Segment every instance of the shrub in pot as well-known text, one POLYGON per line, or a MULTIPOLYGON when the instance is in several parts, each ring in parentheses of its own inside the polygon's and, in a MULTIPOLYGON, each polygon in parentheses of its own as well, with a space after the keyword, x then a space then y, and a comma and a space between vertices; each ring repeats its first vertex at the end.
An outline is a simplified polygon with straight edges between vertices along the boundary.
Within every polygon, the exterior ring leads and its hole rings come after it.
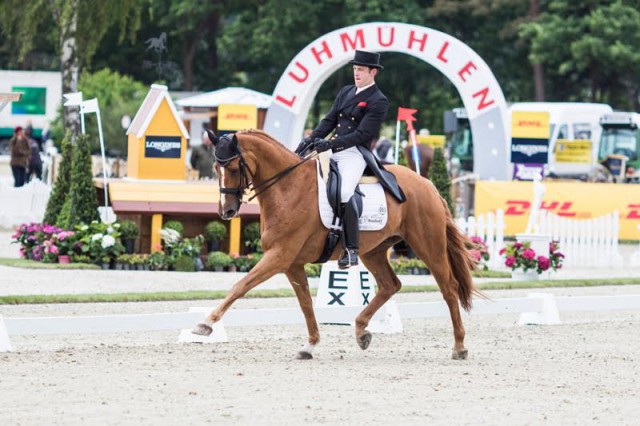
POLYGON ((126 220, 121 222, 119 231, 120 233, 120 237, 125 248, 127 254, 132 254, 134 251, 134 246, 135 240, 139 234, 139 229, 137 225, 134 221, 130 220, 126 220))
POLYGON ((220 248, 220 243, 225 237, 227 233, 227 229, 225 225, 218 221, 211 221, 205 226, 204 236, 208 243, 208 251, 211 252, 218 251, 220 248))
POLYGON ((207 261, 207 265, 210 270, 221 272, 224 268, 229 266, 233 263, 233 259, 227 254, 223 252, 219 251, 214 251, 208 254, 207 261))

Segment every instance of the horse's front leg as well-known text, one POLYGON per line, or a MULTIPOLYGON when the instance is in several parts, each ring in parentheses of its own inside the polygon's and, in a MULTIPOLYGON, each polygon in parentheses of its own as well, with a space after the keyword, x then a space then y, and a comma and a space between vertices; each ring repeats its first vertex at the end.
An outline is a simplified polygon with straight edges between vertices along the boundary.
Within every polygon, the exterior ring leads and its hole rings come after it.
POLYGON ((204 322, 197 325, 192 331, 192 333, 205 336, 209 336, 212 332, 212 325, 221 319, 224 314, 236 300, 261 283, 270 278, 277 273, 287 269, 287 265, 283 264, 282 259, 287 259, 281 252, 270 251, 265 253, 264 257, 249 271, 247 275, 233 285, 221 303, 205 317, 204 322))
POLYGON ((302 311, 304 315, 308 333, 308 339, 307 343, 296 355, 296 359, 313 359, 312 351, 320 340, 319 331, 313 307, 313 303, 309 289, 307 277, 303 265, 297 264, 290 267, 286 274, 293 288, 302 311))

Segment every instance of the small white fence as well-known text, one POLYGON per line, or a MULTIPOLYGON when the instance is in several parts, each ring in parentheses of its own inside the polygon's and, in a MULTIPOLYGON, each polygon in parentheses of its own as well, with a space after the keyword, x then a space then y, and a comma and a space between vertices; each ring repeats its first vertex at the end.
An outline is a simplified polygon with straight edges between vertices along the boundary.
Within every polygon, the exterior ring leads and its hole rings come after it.
MULTIPOLYGON (((533 227, 536 234, 549 235, 554 240, 559 241, 561 251, 565 256, 564 267, 608 268, 622 266, 623 260, 619 252, 618 238, 620 226, 618 211, 595 218, 582 220, 562 217, 545 210, 541 210, 533 227)), ((475 236, 484 240, 488 245, 490 256, 489 267, 493 268, 501 266, 503 261, 498 251, 505 246, 504 235, 505 224, 503 210, 498 210, 495 214, 489 213, 475 217, 471 216, 467 219, 457 218, 456 222, 460 229, 469 236, 475 236)))
MULTIPOLYGON (((193 308, 188 312, 99 316, 53 317, 27 318, 4 318, 0 315, 0 352, 13 350, 9 336, 105 333, 178 330, 191 327, 203 319, 204 312, 212 308, 193 308)), ((520 314, 519 324, 560 324, 560 312, 635 310, 640 310, 640 295, 554 297, 550 294, 531 294, 525 298, 513 298, 475 301, 470 315, 520 314)), ((230 310, 220 323, 215 324, 219 327, 304 324, 304 318, 300 308, 230 310)), ((372 319, 392 324, 393 332, 402 332, 401 319, 448 317, 449 311, 444 301, 421 303, 406 303, 400 304, 390 301, 372 319)), ((363 308, 362 306, 324 307, 314 309, 319 323, 352 322, 363 308)))
POLYGON ((51 192, 51 187, 39 180, 35 179, 20 188, 14 188, 9 180, 4 180, 0 179, 0 227, 11 228, 23 223, 32 222, 40 222, 43 220, 47 203, 51 192))
POLYGON ((622 266, 622 257, 619 252, 619 246, 618 239, 620 226, 619 215, 617 211, 591 219, 572 219, 560 216, 542 209, 539 214, 538 223, 533 225, 539 234, 548 235, 554 240, 559 241, 560 251, 566 256, 564 262, 565 266, 594 267, 606 268, 622 266))
POLYGON ((461 230, 470 237, 478 237, 486 242, 490 256, 489 265, 490 268, 495 268, 501 265, 502 261, 498 252, 504 247, 504 231, 506 226, 504 218, 504 210, 497 210, 495 214, 489 211, 486 215, 470 216, 466 219, 460 218, 456 219, 456 223, 461 230))

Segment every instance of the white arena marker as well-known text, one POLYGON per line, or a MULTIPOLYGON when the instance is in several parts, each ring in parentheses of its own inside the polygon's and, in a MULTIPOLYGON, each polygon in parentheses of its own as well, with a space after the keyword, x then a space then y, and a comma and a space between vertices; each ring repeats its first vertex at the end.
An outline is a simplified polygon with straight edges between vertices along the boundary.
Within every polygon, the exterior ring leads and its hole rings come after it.
POLYGON ((179 336, 178 343, 221 343, 228 342, 228 338, 225 327, 221 321, 218 322, 214 323, 212 327, 213 331, 209 336, 204 336, 193 334, 190 329, 182 329, 179 336))
POLYGON ((542 306, 540 310, 536 312, 522 312, 519 321, 519 325, 546 325, 561 324, 557 303, 553 295, 545 293, 533 293, 528 295, 528 297, 542 300, 542 306))
POLYGON ((0 352, 9 352, 13 350, 8 334, 7 329, 6 329, 2 315, 0 315, 0 352))

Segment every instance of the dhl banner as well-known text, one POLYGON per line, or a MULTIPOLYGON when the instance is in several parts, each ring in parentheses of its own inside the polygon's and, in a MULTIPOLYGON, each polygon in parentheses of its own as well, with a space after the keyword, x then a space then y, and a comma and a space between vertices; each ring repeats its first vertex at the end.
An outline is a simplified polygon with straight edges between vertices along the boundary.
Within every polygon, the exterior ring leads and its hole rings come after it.
MULTIPOLYGON (((545 191, 542 202, 541 209, 550 211, 560 216, 572 219, 590 219, 613 212, 618 210, 620 219, 620 228, 619 239, 640 240, 640 232, 637 227, 640 223, 640 185, 626 184, 617 184, 544 181, 545 191)), ((493 181, 477 181, 475 189, 475 211, 476 215, 484 214, 501 209, 505 212, 506 235, 514 235, 525 231, 533 199, 533 183, 520 181, 501 182, 493 181)))
POLYGON ((568 140, 558 139, 556 143, 555 154, 556 162, 579 163, 591 163, 591 158, 592 144, 590 140, 568 140))
POLYGON ((227 105, 219 105, 218 110, 218 129, 221 131, 236 131, 248 129, 254 129, 258 127, 257 108, 255 105, 226 104, 227 105))
POLYGON ((428 135, 430 136, 422 135, 417 135, 417 140, 420 144, 424 144, 432 148, 444 148, 445 144, 445 135, 428 135))

